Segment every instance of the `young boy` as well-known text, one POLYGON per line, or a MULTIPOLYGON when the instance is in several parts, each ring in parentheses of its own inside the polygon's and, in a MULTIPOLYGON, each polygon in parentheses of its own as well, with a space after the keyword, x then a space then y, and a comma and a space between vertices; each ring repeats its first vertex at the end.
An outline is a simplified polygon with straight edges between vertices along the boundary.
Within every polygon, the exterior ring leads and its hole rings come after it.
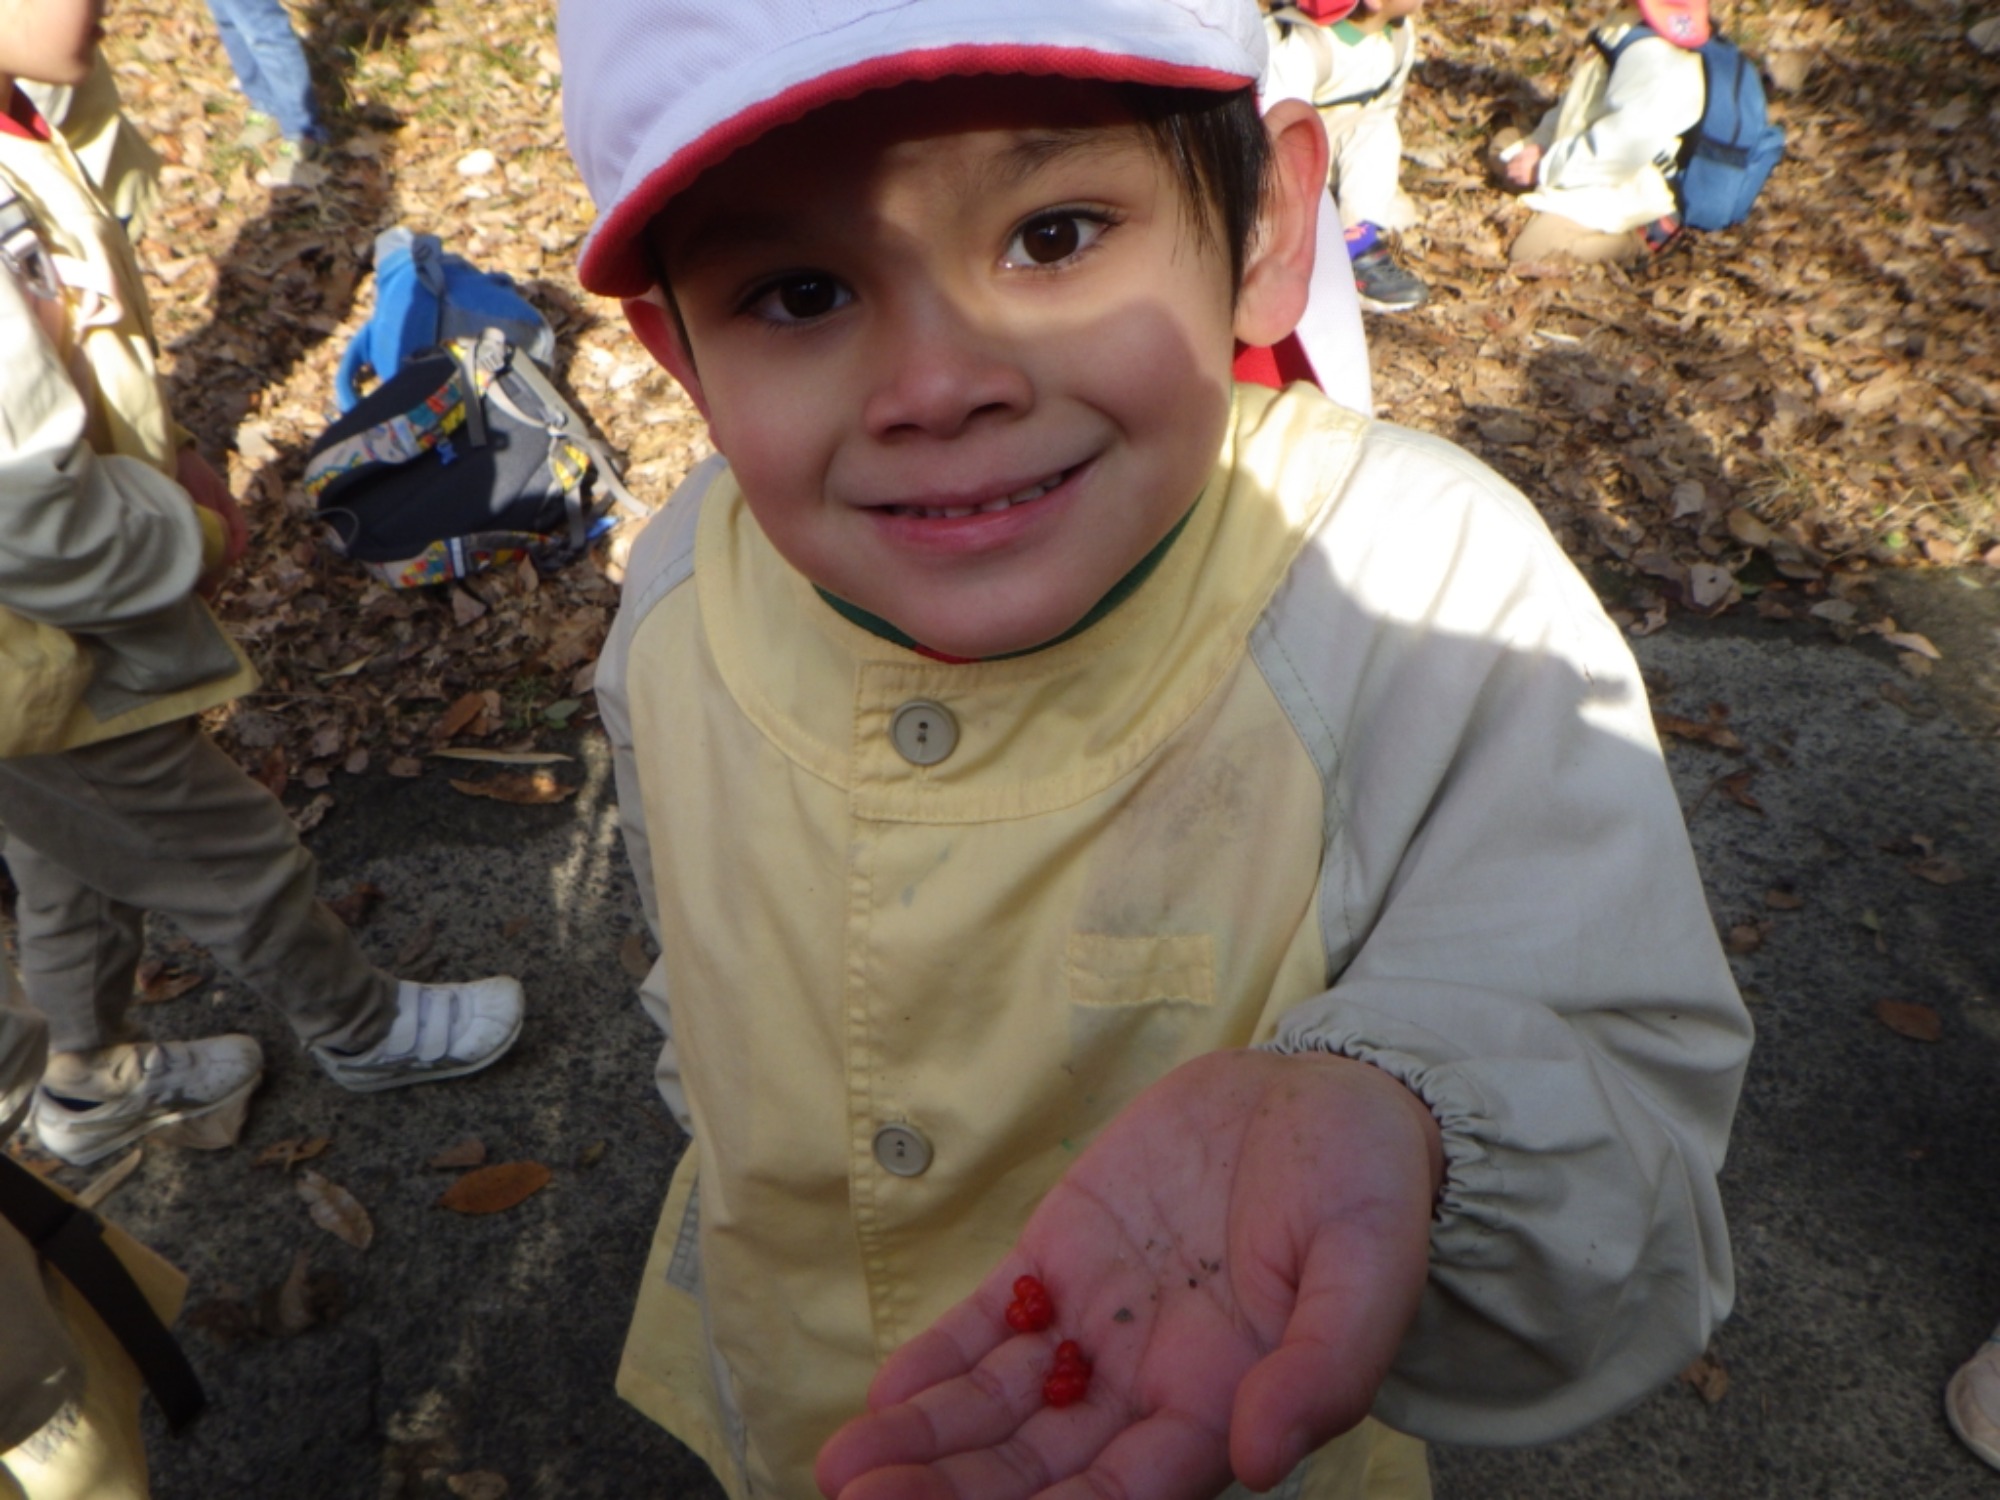
POLYGON ((619 1390, 699 1452, 734 1497, 1104 1494, 1192 1500, 1232 1485, 1376 1500, 1427 1494, 1420 1437, 1521 1444, 1563 1435, 1643 1397, 1699 1351, 1732 1299, 1716 1179, 1750 1034, 1708 916, 1633 660, 1528 503, 1449 443, 1365 421, 1316 393, 1232 387, 1235 350, 1284 338, 1308 301, 1326 134, 1297 100, 1257 114, 1264 28, 1250 0, 835 0, 763 10, 717 0, 573 0, 560 12, 569 143, 601 212, 579 268, 692 393, 717 447, 639 541, 598 681, 631 857, 663 951, 644 995, 669 1034, 659 1081, 693 1139, 667 1200, 625 1354, 619 1390))
POLYGON ((345 925, 314 897, 315 867, 281 805, 204 737, 192 717, 255 686, 254 673, 200 598, 244 549, 244 523, 224 484, 170 420, 158 380, 147 303, 131 247, 78 161, 17 88, 15 79, 77 85, 90 73, 102 0, 0 0, 0 335, 0 656, 0 848, 17 884, 20 964, 29 1002, 49 1019, 51 1059, 36 1101, 34 1129, 46 1149, 83 1166, 170 1125, 191 1144, 225 1144, 263 1070, 260 1049, 248 1035, 163 1044, 129 1041, 126 1025, 146 910, 162 912, 278 1005, 322 1068, 343 1087, 367 1091, 470 1073, 495 1061, 519 1034, 520 985, 505 976, 439 987, 398 981, 367 962, 345 925))
POLYGON ((1425 283, 1393 259, 1385 236, 1414 226, 1420 213, 1399 182, 1402 142, 1399 119, 1408 79, 1418 54, 1416 17, 1421 0, 1302 0, 1273 7, 1266 21, 1271 59, 1261 86, 1267 100, 1296 97, 1315 105, 1326 127, 1331 150, 1330 182, 1346 233, 1348 253, 1363 306, 1377 312, 1408 310, 1429 300, 1425 283))
POLYGON ((1547 112, 1532 135, 1520 141, 1496 141, 1501 176, 1535 212, 1508 252, 1515 263, 1566 257, 1582 262, 1639 261, 1666 248, 1681 231, 1672 179, 1683 135, 1701 121, 1705 103, 1704 69, 1697 51, 1710 36, 1707 0, 1637 0, 1638 11, 1624 11, 1591 34, 1593 45, 1556 108, 1547 112), (1634 28, 1642 24, 1651 30, 1627 41, 1634 28))

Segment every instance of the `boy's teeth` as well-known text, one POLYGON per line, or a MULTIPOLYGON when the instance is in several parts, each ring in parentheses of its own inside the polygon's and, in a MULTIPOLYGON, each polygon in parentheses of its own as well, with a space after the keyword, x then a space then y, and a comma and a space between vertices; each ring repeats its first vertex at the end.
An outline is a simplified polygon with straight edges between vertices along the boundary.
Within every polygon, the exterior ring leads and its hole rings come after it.
POLYGON ((975 514, 995 513, 1040 497, 1059 485, 1065 476, 1058 474, 1010 495, 973 507, 927 508, 913 507, 898 507, 903 513, 926 519, 950 519, 961 518, 975 514))

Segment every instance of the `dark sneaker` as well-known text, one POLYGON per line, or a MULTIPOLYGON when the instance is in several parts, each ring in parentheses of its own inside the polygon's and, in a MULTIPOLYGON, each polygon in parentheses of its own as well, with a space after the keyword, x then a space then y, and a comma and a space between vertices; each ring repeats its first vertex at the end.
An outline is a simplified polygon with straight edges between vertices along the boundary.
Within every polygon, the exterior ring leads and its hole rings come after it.
POLYGON ((1361 307, 1372 312, 1392 312, 1410 310, 1424 305, 1428 300, 1428 288, 1419 278, 1395 262, 1386 248, 1376 248, 1351 262, 1361 307))

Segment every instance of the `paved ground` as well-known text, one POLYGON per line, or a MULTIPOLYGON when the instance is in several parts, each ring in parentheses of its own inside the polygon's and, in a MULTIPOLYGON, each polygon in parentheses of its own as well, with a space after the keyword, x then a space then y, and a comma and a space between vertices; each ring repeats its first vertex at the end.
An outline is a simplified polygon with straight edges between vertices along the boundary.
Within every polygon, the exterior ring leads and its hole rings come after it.
MULTIPOLYGON (((1877 643, 1839 644, 1810 627, 1675 626, 1637 645, 1662 709, 1696 719, 1723 705, 1744 755, 1676 743, 1670 756, 1720 925, 1769 922, 1761 948, 1735 961, 1761 1030, 1726 1180, 1741 1282, 1738 1310, 1715 1346, 1729 1384, 1715 1405, 1679 1384, 1593 1432, 1550 1450, 1435 1454, 1441 1500, 2000 1496, 2000 1478, 1957 1448, 1939 1413, 1941 1383, 2000 1315, 2000 1208, 1991 1161, 2000 1136, 2000 774, 1986 682, 2000 597, 1980 576, 1899 595, 1897 617, 1945 646, 1945 667, 1919 683, 1877 643), (1871 1014, 1883 998, 1928 1004, 1940 1014, 1941 1042, 1904 1040, 1871 1014), (1913 835, 1967 875, 1943 886, 1912 876, 1913 835), (1719 778, 1745 769, 1759 813, 1733 800, 1719 778)), ((206 986, 149 1016, 162 1035, 239 1025, 261 1035, 275 1062, 241 1149, 209 1156, 155 1149, 110 1208, 193 1274, 193 1304, 248 1303, 282 1280, 301 1247, 339 1284, 340 1316, 294 1337, 187 1336, 216 1404, 187 1437, 153 1434, 158 1500, 369 1500, 453 1494, 452 1476, 500 1474, 514 1497, 712 1497, 703 1472, 610 1393, 622 1327, 678 1138, 647 1083, 652 1040, 618 957, 636 913, 611 824, 605 763, 584 744, 582 794, 562 808, 506 808, 453 794, 443 780, 343 782, 338 810, 314 836, 332 892, 369 880, 388 894, 367 941, 388 962, 434 924, 438 974, 510 968, 527 981, 533 1013, 516 1053, 488 1075, 444 1088, 359 1099, 316 1080, 269 1017, 232 985, 206 986), (472 1134, 499 1160, 534 1159, 555 1169, 552 1186, 511 1213, 464 1219, 434 1205, 450 1174, 425 1169, 431 1154, 472 1134), (317 1134, 335 1143, 315 1164, 370 1209, 378 1237, 363 1254, 316 1230, 280 1170, 251 1163, 273 1141, 317 1134)))

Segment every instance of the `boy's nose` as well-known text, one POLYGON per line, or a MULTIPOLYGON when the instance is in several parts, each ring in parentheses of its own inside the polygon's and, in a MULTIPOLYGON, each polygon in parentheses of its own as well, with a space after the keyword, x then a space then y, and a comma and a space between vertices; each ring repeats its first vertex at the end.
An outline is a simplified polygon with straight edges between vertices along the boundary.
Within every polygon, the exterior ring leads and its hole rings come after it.
POLYGON ((938 299, 885 322, 879 333, 875 377, 865 399, 863 420, 871 435, 880 438, 914 435, 951 438, 984 419, 1012 417, 1025 412, 1032 403, 1033 387, 1028 371, 1013 354, 1009 341, 997 330, 979 328, 958 309, 938 299))

